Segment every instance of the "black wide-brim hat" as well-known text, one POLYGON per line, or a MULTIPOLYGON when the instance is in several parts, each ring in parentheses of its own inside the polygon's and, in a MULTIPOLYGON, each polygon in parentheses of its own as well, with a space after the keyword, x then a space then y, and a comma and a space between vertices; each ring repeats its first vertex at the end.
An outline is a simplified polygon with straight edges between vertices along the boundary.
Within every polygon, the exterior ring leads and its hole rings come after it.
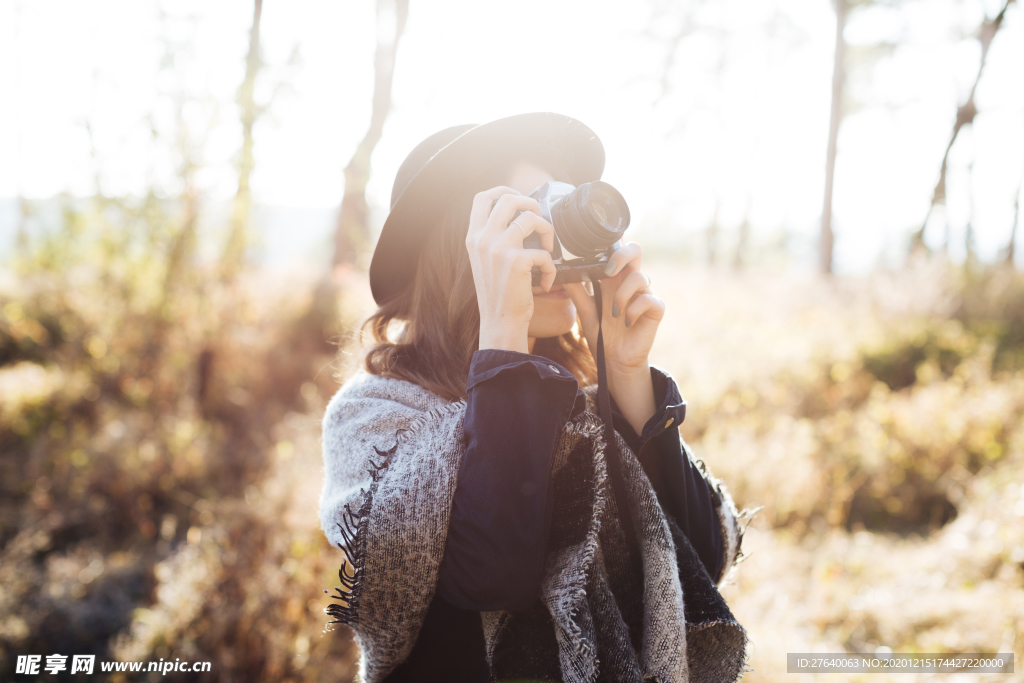
POLYGON ((379 305, 401 294, 413 278, 420 250, 446 204, 453 195, 491 171, 509 167, 517 161, 528 160, 559 174, 558 180, 578 185, 600 179, 606 161, 603 146, 595 133, 576 119, 549 111, 516 115, 479 125, 470 124, 451 127, 430 136, 414 148, 399 168, 393 187, 390 212, 385 222, 373 255, 370 267, 370 284, 374 300, 379 305))

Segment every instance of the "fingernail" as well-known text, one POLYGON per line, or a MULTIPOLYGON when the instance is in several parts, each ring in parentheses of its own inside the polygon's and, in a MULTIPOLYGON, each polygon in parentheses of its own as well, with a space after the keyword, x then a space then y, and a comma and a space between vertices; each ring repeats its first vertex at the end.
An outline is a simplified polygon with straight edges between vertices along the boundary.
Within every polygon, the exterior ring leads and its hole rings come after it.
POLYGON ((612 316, 616 319, 619 315, 619 309, 618 305, 613 303, 612 309, 612 316))
POLYGON ((611 276, 615 269, 617 264, 616 260, 612 260, 607 263, 603 273, 607 276, 611 276))
POLYGON ((630 322, 628 318, 626 319, 625 320, 625 326, 627 329, 630 325, 630 322))

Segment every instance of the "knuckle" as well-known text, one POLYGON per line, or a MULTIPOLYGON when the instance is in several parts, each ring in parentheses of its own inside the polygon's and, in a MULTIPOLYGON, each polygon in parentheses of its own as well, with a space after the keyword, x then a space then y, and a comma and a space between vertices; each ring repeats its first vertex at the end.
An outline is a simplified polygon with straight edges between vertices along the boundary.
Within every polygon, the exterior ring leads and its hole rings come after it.
POLYGON ((630 261, 634 261, 640 257, 641 255, 639 248, 634 242, 629 245, 624 246, 621 250, 623 257, 630 261))

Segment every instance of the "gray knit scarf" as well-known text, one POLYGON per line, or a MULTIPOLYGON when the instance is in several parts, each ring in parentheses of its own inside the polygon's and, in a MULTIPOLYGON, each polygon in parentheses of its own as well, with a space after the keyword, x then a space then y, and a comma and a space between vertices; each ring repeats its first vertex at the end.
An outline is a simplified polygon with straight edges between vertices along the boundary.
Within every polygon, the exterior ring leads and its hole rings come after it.
MULTIPOLYGON (((745 671, 747 638, 744 630, 735 620, 715 586, 736 561, 742 536, 739 516, 727 491, 710 475, 724 546, 722 577, 710 577, 686 538, 662 510, 641 465, 624 441, 616 435, 629 510, 620 510, 609 479, 603 425, 596 413, 593 387, 586 388, 588 408, 567 423, 557 437, 553 456, 554 514, 540 600, 531 612, 481 612, 487 658, 494 680, 531 677, 570 683, 633 682, 736 681, 745 671), (623 526, 631 522, 640 546, 640 559, 631 563, 623 526)), ((360 372, 345 384, 329 403, 323 422, 324 485, 320 501, 320 522, 329 541, 342 549, 341 585, 327 613, 353 628, 361 646, 360 679, 366 683, 379 683, 410 654, 435 593, 464 442, 465 401, 449 402, 415 384, 360 372)))

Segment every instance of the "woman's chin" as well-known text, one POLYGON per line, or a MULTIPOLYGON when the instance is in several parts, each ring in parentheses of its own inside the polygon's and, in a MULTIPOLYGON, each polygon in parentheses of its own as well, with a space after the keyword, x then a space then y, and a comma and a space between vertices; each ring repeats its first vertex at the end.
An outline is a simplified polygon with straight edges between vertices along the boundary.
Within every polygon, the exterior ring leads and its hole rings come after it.
POLYGON ((555 297, 548 295, 534 295, 534 310, 527 333, 530 337, 537 338, 555 337, 571 331, 576 321, 576 308, 567 294, 563 297, 555 297))

